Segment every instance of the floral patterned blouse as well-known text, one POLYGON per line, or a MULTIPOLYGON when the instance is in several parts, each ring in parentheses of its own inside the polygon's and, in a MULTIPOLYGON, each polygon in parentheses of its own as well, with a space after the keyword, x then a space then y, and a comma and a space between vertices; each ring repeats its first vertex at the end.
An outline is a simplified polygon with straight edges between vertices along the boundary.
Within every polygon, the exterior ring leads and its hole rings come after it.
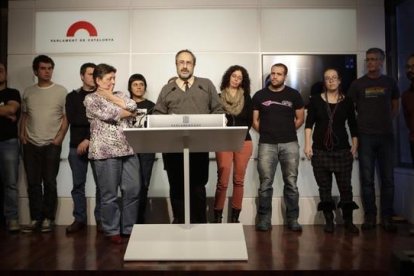
MULTIPOLYGON (((86 109, 86 115, 90 122, 90 140, 88 157, 95 160, 112 158, 126 156, 134 154, 133 148, 128 143, 122 129, 129 126, 129 120, 120 118, 122 108, 115 104, 110 102, 100 95, 95 92, 86 96, 84 102, 86 109)), ((131 112, 136 110, 136 104, 134 100, 130 99, 128 95, 120 91, 115 91, 114 95, 124 100, 126 104, 126 109, 131 112)))

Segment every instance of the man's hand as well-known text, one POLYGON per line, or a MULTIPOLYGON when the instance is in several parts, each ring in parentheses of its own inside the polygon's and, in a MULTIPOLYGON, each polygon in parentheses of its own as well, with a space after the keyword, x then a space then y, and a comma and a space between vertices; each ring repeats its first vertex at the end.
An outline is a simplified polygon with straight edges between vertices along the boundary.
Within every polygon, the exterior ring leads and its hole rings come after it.
POLYGON ((83 155, 87 153, 88 151, 89 144, 89 140, 87 139, 85 139, 78 145, 77 150, 77 154, 79 155, 83 155))

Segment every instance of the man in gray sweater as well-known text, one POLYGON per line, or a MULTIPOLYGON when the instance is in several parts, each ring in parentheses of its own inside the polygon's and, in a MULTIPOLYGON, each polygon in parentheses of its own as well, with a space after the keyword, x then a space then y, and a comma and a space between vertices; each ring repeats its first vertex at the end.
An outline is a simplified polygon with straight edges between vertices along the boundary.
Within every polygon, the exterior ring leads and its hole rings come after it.
MULTIPOLYGON (((209 79, 196 77, 193 74, 196 61, 195 55, 190 50, 181 50, 176 54, 175 61, 178 78, 164 86, 161 91, 154 109, 154 114, 211 114, 224 113, 218 97, 217 92, 213 84, 209 79)), ((208 182, 209 162, 209 156, 208 152, 195 153, 190 153, 190 219, 191 223, 206 223, 206 191, 205 186, 208 182)), ((184 182, 183 153, 163 153, 164 168, 167 172, 170 188, 170 196, 174 219, 172 223, 184 223, 184 182)))

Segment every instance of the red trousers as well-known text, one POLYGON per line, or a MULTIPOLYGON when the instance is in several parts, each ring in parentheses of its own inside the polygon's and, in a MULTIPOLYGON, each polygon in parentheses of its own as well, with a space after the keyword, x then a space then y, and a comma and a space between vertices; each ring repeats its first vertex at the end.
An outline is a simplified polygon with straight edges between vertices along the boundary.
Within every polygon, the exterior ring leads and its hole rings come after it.
POLYGON ((228 185, 232 168, 233 166, 233 184, 232 207, 234 209, 241 209, 244 190, 244 180, 247 166, 253 151, 252 141, 244 141, 243 147, 237 152, 216 152, 218 179, 216 188, 214 208, 216 210, 223 210, 227 192, 228 185))

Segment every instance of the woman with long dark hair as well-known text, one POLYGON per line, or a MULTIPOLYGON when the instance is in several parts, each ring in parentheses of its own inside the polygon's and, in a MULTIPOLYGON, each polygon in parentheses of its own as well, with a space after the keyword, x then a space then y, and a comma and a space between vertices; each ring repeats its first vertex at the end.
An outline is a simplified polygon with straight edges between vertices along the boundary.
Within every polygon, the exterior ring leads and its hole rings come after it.
POLYGON ((235 223, 239 223, 239 215, 241 211, 244 189, 244 179, 248 162, 252 153, 252 143, 249 131, 252 124, 252 102, 250 94, 250 79, 247 71, 243 66, 235 65, 229 68, 223 76, 220 88, 221 92, 219 96, 226 114, 227 122, 227 126, 247 126, 248 130, 242 148, 236 152, 216 152, 218 178, 215 196, 214 211, 214 223, 222 223, 222 216, 231 170, 233 166, 233 188, 231 222, 235 223))

